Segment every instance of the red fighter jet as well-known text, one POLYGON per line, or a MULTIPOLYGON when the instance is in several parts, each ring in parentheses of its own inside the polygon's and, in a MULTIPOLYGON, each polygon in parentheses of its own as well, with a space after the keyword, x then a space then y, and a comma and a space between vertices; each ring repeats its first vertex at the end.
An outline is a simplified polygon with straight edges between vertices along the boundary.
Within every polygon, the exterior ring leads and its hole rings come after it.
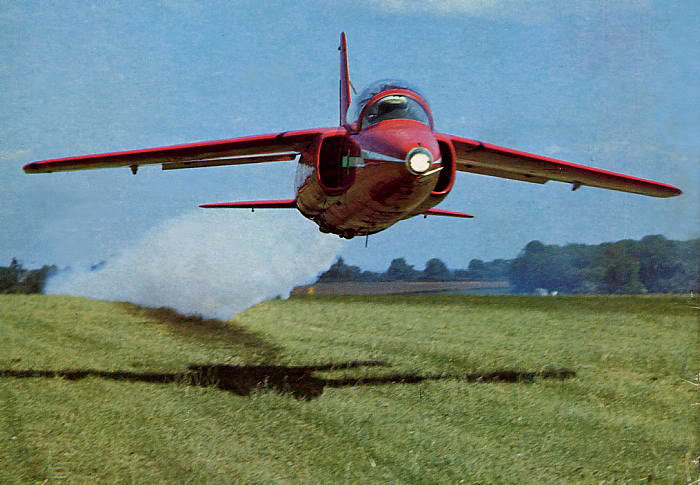
POLYGON ((296 199, 204 204, 205 208, 293 208, 316 223, 321 231, 349 238, 377 233, 404 219, 419 215, 428 215, 470 218, 470 214, 432 208, 447 196, 453 187, 457 171, 493 176, 540 184, 551 180, 570 183, 574 191, 584 185, 657 197, 669 197, 682 194, 678 187, 523 152, 435 131, 432 113, 423 95, 405 82, 394 80, 377 81, 364 90, 352 104, 352 114, 348 116, 351 99, 346 36, 343 32, 340 37, 340 126, 278 133, 139 150, 64 158, 30 163, 23 167, 26 174, 114 167, 129 167, 135 175, 140 164, 161 164, 164 170, 297 160, 296 199))

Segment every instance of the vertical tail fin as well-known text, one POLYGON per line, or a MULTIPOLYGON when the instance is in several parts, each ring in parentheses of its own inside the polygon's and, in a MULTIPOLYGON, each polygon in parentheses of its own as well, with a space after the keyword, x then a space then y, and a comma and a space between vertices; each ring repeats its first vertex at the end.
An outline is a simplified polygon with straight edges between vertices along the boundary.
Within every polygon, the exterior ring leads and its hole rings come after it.
POLYGON ((340 54, 340 126, 347 124, 347 112, 351 99, 348 58, 346 34, 342 31, 340 38, 340 44, 339 48, 340 54))

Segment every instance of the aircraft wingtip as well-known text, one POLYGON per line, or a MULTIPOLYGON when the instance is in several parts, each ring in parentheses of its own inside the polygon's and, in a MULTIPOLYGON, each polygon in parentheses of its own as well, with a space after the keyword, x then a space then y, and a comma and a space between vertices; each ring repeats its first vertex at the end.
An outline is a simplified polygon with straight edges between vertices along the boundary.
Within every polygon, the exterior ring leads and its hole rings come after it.
POLYGON ((32 162, 24 165, 22 169, 26 173, 38 173, 39 171, 39 167, 38 162, 32 162))

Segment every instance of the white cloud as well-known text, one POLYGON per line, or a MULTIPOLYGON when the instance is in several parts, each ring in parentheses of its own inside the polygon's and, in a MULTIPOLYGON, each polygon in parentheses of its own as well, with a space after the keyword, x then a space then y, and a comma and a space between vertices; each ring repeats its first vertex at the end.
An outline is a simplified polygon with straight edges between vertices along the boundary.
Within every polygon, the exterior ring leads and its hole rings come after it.
POLYGON ((26 160, 31 152, 26 149, 18 149, 16 150, 0 150, 0 160, 9 161, 26 160))

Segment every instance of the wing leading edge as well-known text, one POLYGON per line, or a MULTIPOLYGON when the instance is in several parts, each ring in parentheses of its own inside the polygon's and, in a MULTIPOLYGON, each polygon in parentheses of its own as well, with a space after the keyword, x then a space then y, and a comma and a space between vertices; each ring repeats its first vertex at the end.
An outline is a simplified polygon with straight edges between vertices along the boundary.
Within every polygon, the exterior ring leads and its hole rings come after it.
POLYGON ((125 166, 135 171, 138 166, 149 164, 162 164, 163 170, 213 166, 293 160, 297 154, 306 150, 321 134, 336 132, 340 128, 320 128, 309 130, 284 132, 214 141, 202 142, 136 150, 71 157, 32 162, 22 167, 26 173, 49 173, 53 172, 120 167, 125 166))
POLYGON ((490 144, 446 134, 438 134, 438 138, 453 143, 457 160, 456 170, 542 184, 550 180, 571 183, 574 191, 583 185, 627 192, 656 197, 673 197, 681 194, 682 190, 670 185, 551 158, 510 149, 490 144))
POLYGON ((283 200, 272 200, 250 201, 216 203, 213 203, 200 205, 201 208, 216 208, 233 209, 248 208, 253 210, 257 208, 266 209, 279 209, 284 208, 295 209, 297 208, 296 199, 285 199, 283 200))

